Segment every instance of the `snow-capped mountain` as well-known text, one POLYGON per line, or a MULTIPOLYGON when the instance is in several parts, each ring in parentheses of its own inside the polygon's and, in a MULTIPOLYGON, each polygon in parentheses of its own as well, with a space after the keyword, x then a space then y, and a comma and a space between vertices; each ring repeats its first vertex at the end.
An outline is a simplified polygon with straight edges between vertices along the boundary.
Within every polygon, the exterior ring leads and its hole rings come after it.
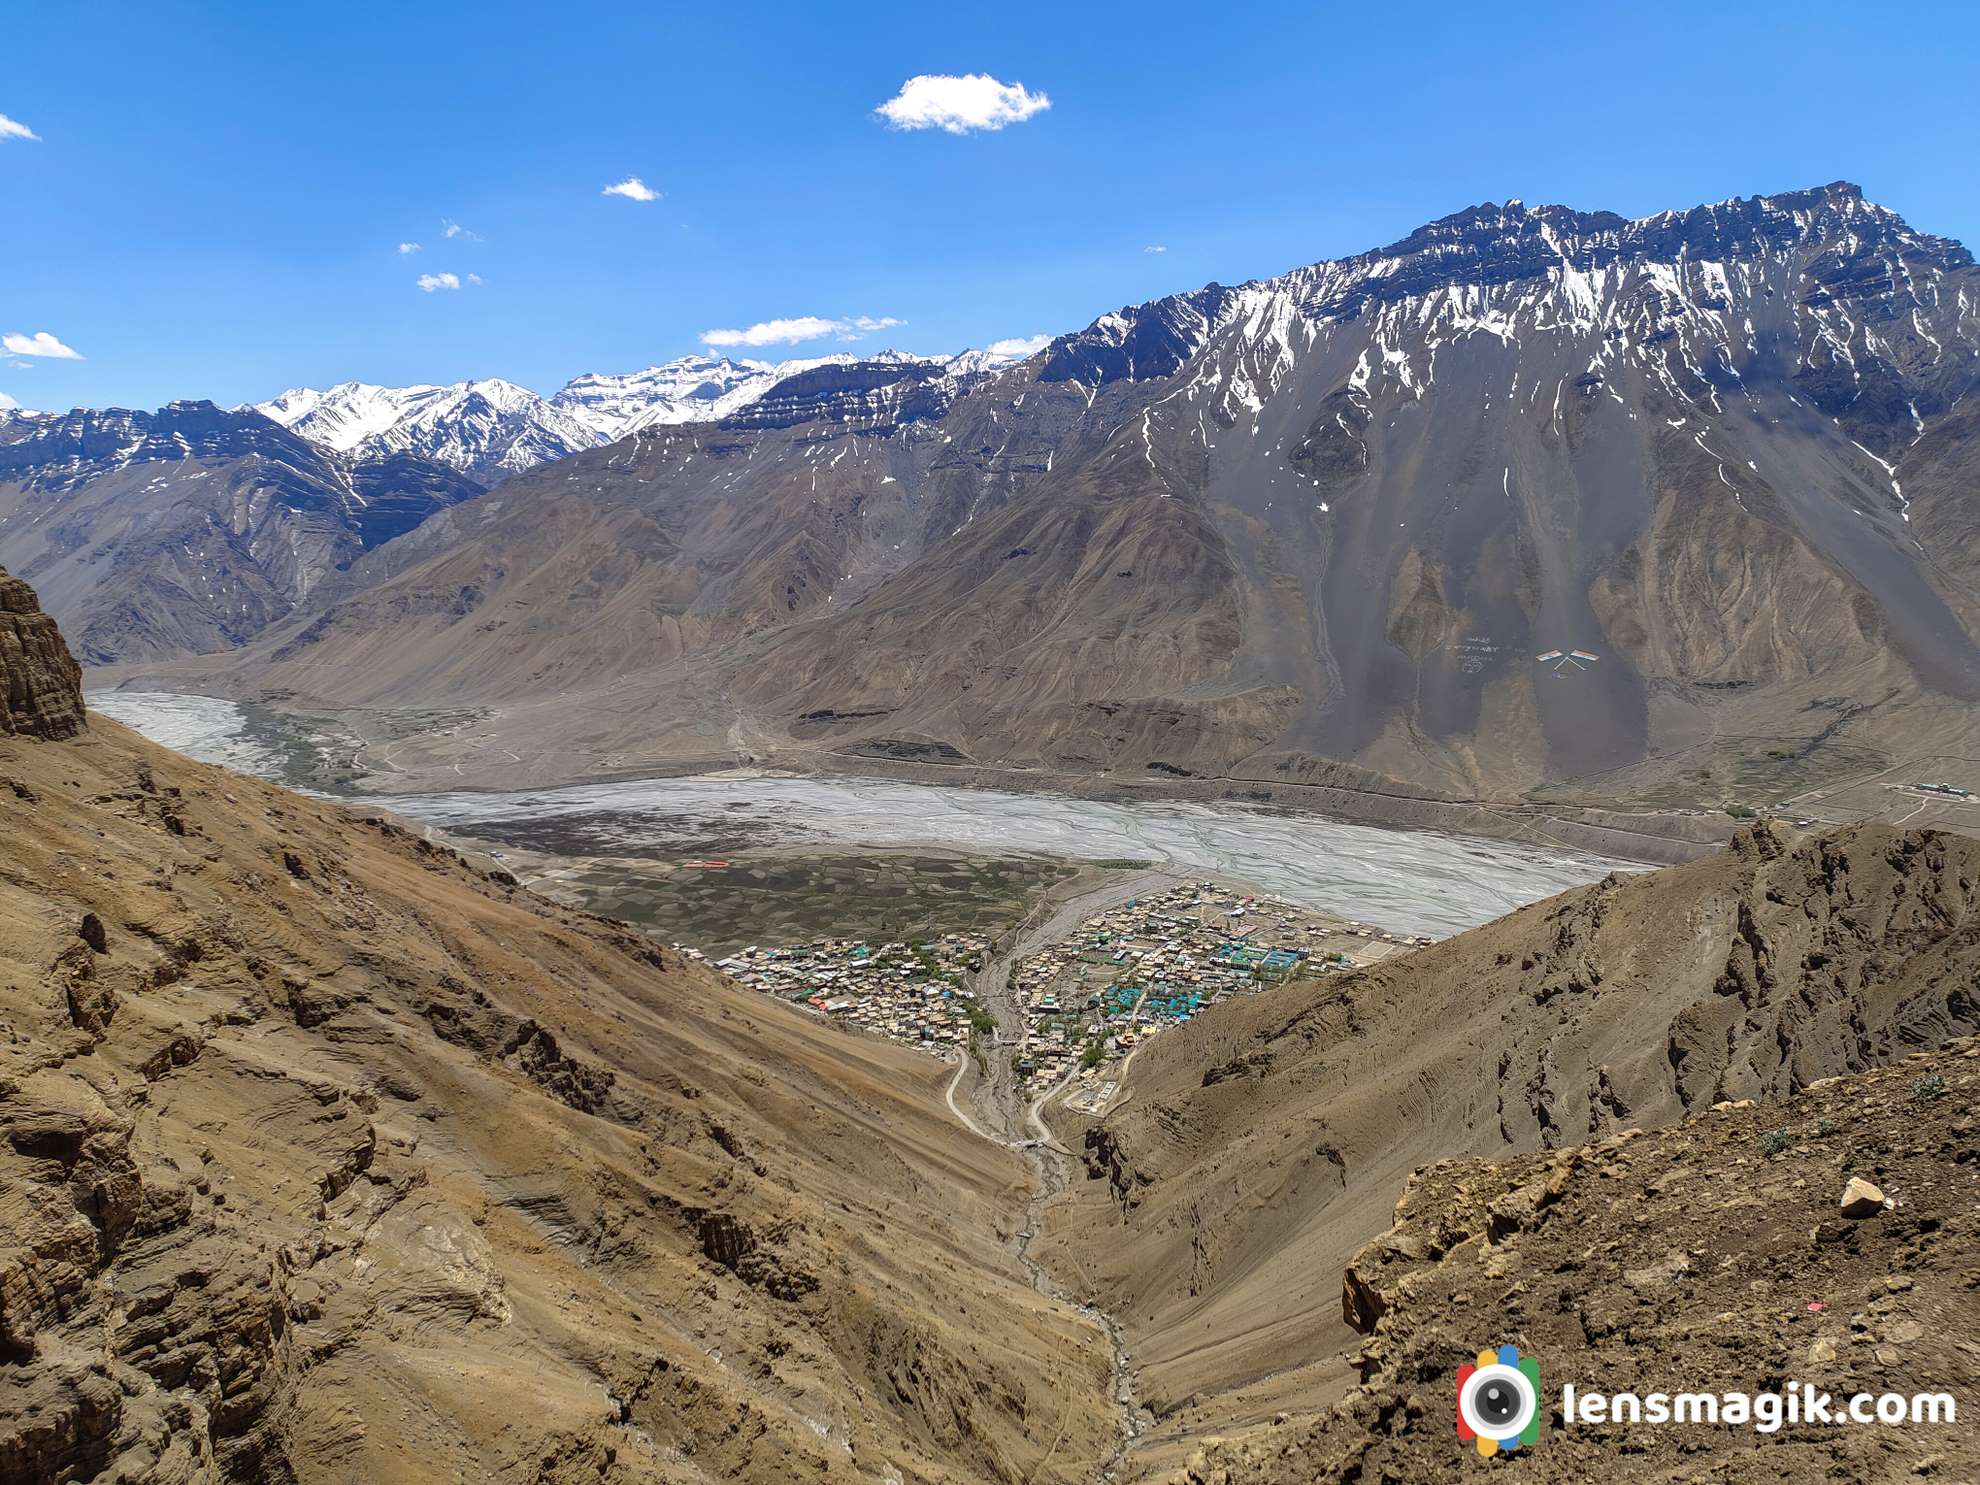
POLYGON ((550 399, 550 403, 597 432, 603 440, 613 440, 644 427, 718 420, 757 400, 781 379, 826 364, 848 364, 860 358, 846 354, 777 362, 691 355, 627 374, 592 373, 578 376, 550 399))
POLYGON ((955 356, 917 356, 891 350, 867 356, 844 353, 774 362, 691 355, 628 374, 581 374, 549 399, 502 379, 393 388, 352 381, 323 390, 297 387, 253 409, 330 449, 369 458, 407 451, 450 466, 490 485, 536 465, 652 427, 718 421, 755 404, 785 380, 822 369, 862 365, 931 367, 955 384, 1010 363, 1016 358, 972 349, 955 356))
MULTIPOLYGON (((661 428, 522 477, 514 499, 470 505, 414 539, 423 555, 325 619, 308 665, 270 667, 263 683, 376 700, 386 667, 407 700, 426 701, 443 666, 451 699, 478 701, 579 682, 651 687, 648 710, 613 692, 613 723, 555 712, 555 745, 598 755, 641 745, 684 683, 733 696, 752 727, 787 725, 791 746, 892 758, 1320 783, 1376 776, 1430 789, 1514 799, 1544 785, 1572 797, 1645 799, 1747 766, 1711 739, 1767 739, 1785 786, 1930 735, 1954 747, 1980 703, 1980 522, 1973 494, 1980 411, 1980 269, 1961 245, 1919 230, 1844 183, 1640 217, 1511 202, 1468 207, 1379 249, 1235 287, 1212 285, 1106 314, 1019 365, 972 377, 943 364, 815 366, 711 425, 661 428), (491 614, 555 611, 523 642, 457 605, 461 572, 504 574, 482 599, 491 614), (541 591, 546 550, 563 571, 612 574, 591 599, 541 591), (628 645, 627 612, 651 625, 628 645)), ((721 751, 727 724, 715 714, 693 747, 721 751)))
POLYGON ((1536 358, 1558 361, 1585 393, 1632 370, 1675 403, 1723 416, 1729 395, 1750 399, 1754 373, 1787 374, 1799 396, 1884 457, 1916 440, 1924 418, 1950 408, 1980 363, 1980 304, 1970 302, 1971 254, 1958 243, 1912 230, 1894 211, 1866 200, 1854 184, 1839 182, 1806 191, 1733 200, 1637 219, 1558 206, 1480 205, 1433 222, 1391 246, 1233 288, 1217 285, 1116 311, 1050 344, 1039 380, 1097 386, 1162 379, 1189 367, 1188 399, 1207 402, 1222 426, 1256 414, 1304 363, 1348 361, 1338 394, 1362 403, 1386 389, 1418 403, 1487 345, 1526 362, 1521 402, 1537 397, 1536 358))
POLYGON ((321 390, 295 388, 254 409, 320 445, 368 458, 408 452, 448 465, 485 484, 604 441, 598 433, 536 393, 502 379, 484 379, 443 386, 383 387, 356 381, 321 390))
POLYGON ((233 648, 310 601, 362 555, 482 492, 478 484, 455 470, 405 452, 360 460, 313 442, 251 410, 224 410, 209 402, 181 401, 154 411, 110 409, 0 416, 0 565, 33 578, 87 663, 103 664, 233 648))

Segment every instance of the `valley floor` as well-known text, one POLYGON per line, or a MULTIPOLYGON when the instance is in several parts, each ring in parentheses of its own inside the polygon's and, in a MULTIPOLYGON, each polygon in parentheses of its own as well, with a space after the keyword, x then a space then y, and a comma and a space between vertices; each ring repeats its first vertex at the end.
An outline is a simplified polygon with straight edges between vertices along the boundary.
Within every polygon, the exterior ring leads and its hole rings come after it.
POLYGON ((1542 787, 1524 796, 1467 797, 1387 782, 1357 770, 1287 758, 1220 776, 994 767, 793 745, 787 738, 751 736, 718 753, 670 745, 594 756, 532 745, 532 728, 491 708, 325 708, 232 701, 219 696, 112 690, 121 672, 103 671, 89 703, 169 744, 303 788, 401 799, 464 788, 516 792, 655 778, 732 776, 740 771, 819 779, 874 780, 1114 803, 1230 803, 1308 813, 1369 826, 1439 832, 1660 866, 1694 859, 1722 845, 1753 808, 1826 826, 1864 821, 1980 830, 1980 757, 1935 733, 1901 753, 1833 744, 1811 751, 1806 739, 1731 735, 1662 754, 1630 768, 1542 787), (1921 790, 1920 783, 1949 785, 1965 794, 1921 790))

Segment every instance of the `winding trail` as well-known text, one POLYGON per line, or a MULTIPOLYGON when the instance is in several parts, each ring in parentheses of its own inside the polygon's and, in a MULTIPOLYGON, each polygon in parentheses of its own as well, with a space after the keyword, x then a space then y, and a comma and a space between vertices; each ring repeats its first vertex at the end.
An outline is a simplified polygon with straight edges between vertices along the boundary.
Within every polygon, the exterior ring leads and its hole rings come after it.
POLYGON ((950 1112, 973 1133, 982 1138, 1001 1143, 998 1137, 981 1127, 973 1117, 959 1106, 956 1099, 957 1090, 970 1065, 970 1052, 958 1053, 956 1070, 945 1090, 945 1099, 950 1112))
MULTIPOLYGON (((1074 1155, 1057 1142, 1043 1118, 1044 1108, 1072 1082, 1072 1072, 1035 1100, 1026 1101, 1019 1088, 1016 1064, 1026 1041, 1026 1021, 1012 980, 1017 965, 1070 933, 1088 917, 1126 899, 1188 880, 1182 872, 1153 869, 1119 875, 1068 896, 1046 893, 1019 926, 1003 936, 968 983, 978 1002, 996 1021, 997 1031, 982 1047, 984 1074, 969 1089, 967 1110, 956 1099, 971 1062, 966 1051, 944 1093, 950 1110, 965 1127, 1022 1154, 1038 1176, 1011 1247, 1039 1293, 1072 1308, 1107 1335, 1111 1360, 1111 1389, 1117 1409, 1118 1443, 1090 1478, 1103 1485, 1116 1478, 1142 1428, 1123 1329, 1113 1317, 1071 1294, 1030 1252, 1041 1232, 1045 1210, 1072 1183, 1074 1155)), ((1059 1447, 1057 1439, 1032 1472, 1035 1479, 1059 1447)))

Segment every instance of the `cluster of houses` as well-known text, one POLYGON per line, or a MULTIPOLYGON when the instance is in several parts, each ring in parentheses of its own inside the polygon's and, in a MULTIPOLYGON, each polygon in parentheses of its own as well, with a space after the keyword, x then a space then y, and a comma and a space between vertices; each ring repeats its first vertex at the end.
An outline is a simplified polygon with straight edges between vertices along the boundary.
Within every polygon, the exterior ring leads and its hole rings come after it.
MULTIPOLYGON (((1011 985, 1024 1022, 1015 1062, 1022 1087, 1038 1093, 1076 1075, 1091 1084, 1100 1066, 1224 999, 1281 984, 1296 973, 1311 976, 1363 965, 1429 939, 1406 938, 1351 921, 1322 917, 1280 900, 1238 895, 1201 881, 1131 900, 1085 919, 1073 933, 1016 966, 1011 985)), ((750 946, 713 962, 715 967, 754 989, 803 1005, 842 1024, 953 1057, 997 1024, 975 993, 974 978, 991 954, 990 940, 978 934, 951 933, 921 944, 830 938, 793 946, 750 946)))
POLYGON ((989 947, 985 937, 955 932, 925 943, 871 943, 835 937, 801 945, 769 948, 750 946, 714 962, 716 967, 755 989, 790 1000, 839 1021, 898 1041, 940 1049, 966 1047, 973 1030, 990 1030, 992 1024, 966 985, 967 977, 982 966, 989 947))
POLYGON ((1018 1071, 1026 1088, 1038 1092, 1080 1072, 1088 1072, 1222 1000, 1282 983, 1296 972, 1308 976, 1355 967, 1428 940, 1402 937, 1350 921, 1321 917, 1281 900, 1237 895, 1202 882, 1135 899, 1085 920, 1071 936, 1019 965, 1014 983, 1026 1020, 1025 1045, 1019 1050, 1018 1071))

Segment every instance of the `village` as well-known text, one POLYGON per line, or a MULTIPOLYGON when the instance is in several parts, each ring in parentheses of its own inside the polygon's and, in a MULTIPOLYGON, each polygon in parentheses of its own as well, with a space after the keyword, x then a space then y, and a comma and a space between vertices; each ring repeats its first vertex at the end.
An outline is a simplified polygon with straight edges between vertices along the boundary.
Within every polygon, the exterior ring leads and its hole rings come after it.
POLYGON ((1279 899, 1237 894, 1203 881, 1136 898, 1088 918, 1063 940, 1023 961, 1016 969, 1013 988, 1025 1018, 1025 1040, 1016 1061, 1021 1086, 1035 1095, 1077 1075, 1088 1081, 1112 1058, 1130 1056, 1138 1046, 1232 996, 1268 990, 1296 976, 1308 978, 1363 966, 1431 940, 1403 937, 1353 921, 1321 916, 1279 899))
MULTIPOLYGON (((1204 880, 1137 897, 1087 918, 1063 938, 1017 963, 1010 981, 1021 1022, 1014 1058, 1021 1088, 1035 1094, 1074 1077, 1091 1083, 1104 1065, 1231 996, 1270 989, 1295 976, 1311 977, 1366 965, 1430 940, 1403 937, 1356 922, 1319 915, 1278 899, 1233 893, 1204 880)), ((994 952, 990 938, 977 933, 948 933, 917 943, 828 938, 791 946, 750 946, 714 961, 714 966, 756 990, 802 1005, 845 1026, 953 1057, 961 1054, 977 1035, 997 1037, 998 1019, 979 999, 975 980, 994 952)))
POLYGON ((949 933, 919 945, 828 938, 801 945, 767 948, 752 945, 714 962, 715 967, 757 990, 804 1005, 839 1022, 898 1041, 940 1051, 966 1046, 973 1031, 994 1032, 996 1024, 964 982, 984 965, 990 941, 974 933, 949 933))

